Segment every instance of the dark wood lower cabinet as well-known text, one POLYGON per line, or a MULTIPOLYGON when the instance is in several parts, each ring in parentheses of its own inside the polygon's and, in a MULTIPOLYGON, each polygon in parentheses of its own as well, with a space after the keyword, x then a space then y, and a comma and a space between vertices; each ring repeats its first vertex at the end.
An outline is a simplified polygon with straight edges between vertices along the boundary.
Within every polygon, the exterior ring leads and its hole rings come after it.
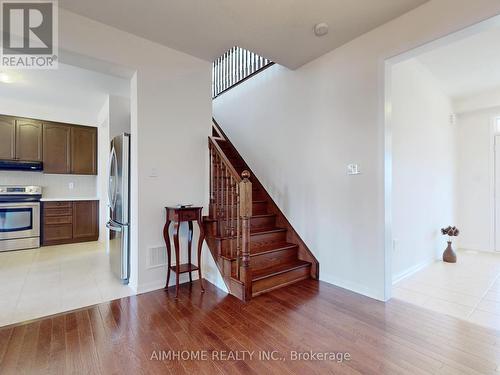
POLYGON ((79 242, 96 241, 99 236, 99 201, 92 200, 90 201, 70 201, 42 202, 42 215, 41 219, 42 229, 42 245, 45 246, 79 242))
POLYGON ((98 201, 75 201, 73 204, 73 219, 72 223, 73 227, 73 239, 81 241, 91 241, 97 239, 99 230, 98 225, 99 225, 98 210, 98 201))

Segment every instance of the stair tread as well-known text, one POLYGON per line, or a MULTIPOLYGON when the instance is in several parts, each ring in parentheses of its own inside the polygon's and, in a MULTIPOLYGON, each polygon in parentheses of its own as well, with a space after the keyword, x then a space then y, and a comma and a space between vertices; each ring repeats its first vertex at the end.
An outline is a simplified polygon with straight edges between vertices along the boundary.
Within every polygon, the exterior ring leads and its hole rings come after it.
POLYGON ((252 215, 251 218, 256 218, 269 217, 276 216, 276 214, 274 213, 265 213, 267 214, 262 214, 252 215))
POLYGON ((272 227, 255 227, 250 229, 250 234, 259 234, 275 232, 280 232, 288 230, 286 228, 272 227))
MULTIPOLYGON (((250 233, 250 235, 258 234, 275 233, 287 231, 287 229, 285 228, 271 227, 259 227, 255 228, 251 228, 250 233)), ((230 236, 217 236, 215 238, 220 239, 224 239, 233 238, 230 236)))
POLYGON ((251 256, 254 255, 261 254, 269 252, 281 250, 296 247, 299 245, 293 243, 283 242, 276 242, 278 243, 273 243, 263 246, 252 248, 251 249, 251 256))
MULTIPOLYGON (((265 246, 255 247, 257 248, 251 248, 250 253, 250 257, 264 254, 293 248, 298 247, 298 245, 296 244, 285 242, 278 242, 276 243, 272 243, 265 246)), ((236 257, 230 257, 222 255, 221 255, 223 258, 231 260, 236 260, 236 257)))
POLYGON ((293 270, 298 268, 310 266, 310 263, 305 261, 299 260, 291 262, 257 270, 252 273, 252 281, 257 281, 269 277, 293 270))
MULTIPOLYGON (((277 215, 273 213, 267 213, 265 214, 261 214, 253 215, 249 218, 259 218, 272 217, 277 215)), ((223 218, 220 220, 223 221, 231 220, 231 219, 230 217, 229 219, 223 218)), ((234 218, 232 218, 233 220, 237 220, 234 218)), ((212 219, 215 221, 216 221, 216 219, 212 219)))

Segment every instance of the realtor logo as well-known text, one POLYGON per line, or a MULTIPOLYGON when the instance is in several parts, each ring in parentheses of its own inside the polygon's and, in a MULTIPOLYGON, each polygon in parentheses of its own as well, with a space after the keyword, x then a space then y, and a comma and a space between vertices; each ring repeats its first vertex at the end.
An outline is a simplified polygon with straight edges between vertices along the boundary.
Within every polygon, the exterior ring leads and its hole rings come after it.
POLYGON ((57 26, 57 0, 33 0, 29 1, 17 0, 0 0, 1 10, 1 19, 2 41, 0 66, 8 68, 25 69, 57 69, 57 43, 58 39, 57 26))

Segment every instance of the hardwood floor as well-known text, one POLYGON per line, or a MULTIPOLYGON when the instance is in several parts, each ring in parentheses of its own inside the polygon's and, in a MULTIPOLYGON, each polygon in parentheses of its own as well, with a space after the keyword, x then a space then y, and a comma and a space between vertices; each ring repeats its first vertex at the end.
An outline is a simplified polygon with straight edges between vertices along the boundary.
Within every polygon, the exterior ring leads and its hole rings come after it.
POLYGON ((500 332, 491 330, 398 301, 391 301, 385 304, 315 280, 306 280, 286 288, 282 288, 257 297, 246 304, 205 282, 206 292, 202 295, 196 282, 191 289, 188 284, 181 285, 179 300, 174 299, 174 289, 133 296, 29 323, 0 329, 0 374, 123 374, 179 374, 188 373, 211 374, 244 374, 248 373, 311 374, 497 374, 497 367, 500 362, 500 332), (293 351, 308 353, 333 352, 349 353, 351 359, 340 363, 328 360, 292 360, 293 351), (199 356, 197 360, 163 360, 174 353, 180 356, 199 356), (259 360, 258 355, 267 352, 274 352, 279 360, 259 360), (232 354, 240 358, 223 360, 222 356, 232 354), (252 359, 246 351, 255 352, 252 359))

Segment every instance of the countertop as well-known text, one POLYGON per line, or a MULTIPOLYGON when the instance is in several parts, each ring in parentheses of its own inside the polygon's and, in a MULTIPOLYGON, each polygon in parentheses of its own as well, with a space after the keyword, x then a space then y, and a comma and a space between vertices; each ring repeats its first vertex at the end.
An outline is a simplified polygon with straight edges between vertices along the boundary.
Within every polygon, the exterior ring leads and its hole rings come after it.
POLYGON ((79 197, 75 198, 41 198, 42 203, 43 202, 60 201, 99 201, 99 198, 93 197, 79 197))

